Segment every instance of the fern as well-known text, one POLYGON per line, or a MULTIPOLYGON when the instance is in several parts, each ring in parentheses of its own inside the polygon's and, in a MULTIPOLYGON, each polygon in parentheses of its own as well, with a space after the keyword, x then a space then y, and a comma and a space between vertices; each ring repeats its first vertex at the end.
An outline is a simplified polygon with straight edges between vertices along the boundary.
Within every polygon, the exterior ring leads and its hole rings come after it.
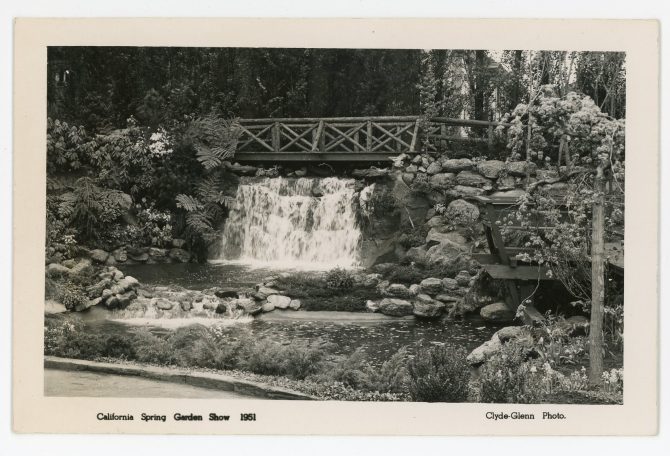
POLYGON ((193 197, 188 195, 180 194, 176 198, 176 204, 178 208, 184 209, 188 212, 194 212, 203 209, 203 205, 200 201, 193 197))
POLYGON ((196 151, 196 159, 208 170, 209 170, 221 165, 222 161, 233 157, 237 146, 237 143, 241 130, 239 123, 236 119, 231 121, 210 115, 205 117, 198 118, 192 121, 189 127, 188 135, 190 136, 196 151))

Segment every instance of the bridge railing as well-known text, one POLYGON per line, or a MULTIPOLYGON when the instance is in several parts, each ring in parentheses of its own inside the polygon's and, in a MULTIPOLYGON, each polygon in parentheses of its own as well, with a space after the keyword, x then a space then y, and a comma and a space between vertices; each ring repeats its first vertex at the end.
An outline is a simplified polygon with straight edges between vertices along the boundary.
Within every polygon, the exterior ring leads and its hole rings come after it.
POLYGON ((494 140, 493 129, 502 123, 473 120, 445 118, 432 118, 428 119, 418 116, 387 116, 381 117, 290 118, 244 119, 239 120, 241 133, 238 142, 237 152, 246 153, 352 153, 362 152, 376 154, 388 154, 411 153, 446 150, 452 142, 457 141, 481 143, 491 148, 494 140), (472 134, 472 129, 484 129, 486 133, 472 134))

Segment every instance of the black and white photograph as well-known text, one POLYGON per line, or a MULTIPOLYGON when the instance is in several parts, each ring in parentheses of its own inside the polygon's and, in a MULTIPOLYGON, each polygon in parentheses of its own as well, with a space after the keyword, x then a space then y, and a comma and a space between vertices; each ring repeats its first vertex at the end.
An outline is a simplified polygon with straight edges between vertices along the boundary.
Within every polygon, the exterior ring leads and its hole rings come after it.
POLYGON ((14 27, 12 174, 12 260, 11 279, 12 428, 15 433, 314 437, 573 436, 653 435, 659 431, 660 197, 658 23, 650 20, 245 18, 127 18, 19 18, 14 27))
POLYGON ((51 397, 231 399, 434 403, 623 405, 624 394, 624 298, 627 52, 576 50, 414 48, 48 46, 46 78, 46 237, 44 245, 44 396, 51 397))

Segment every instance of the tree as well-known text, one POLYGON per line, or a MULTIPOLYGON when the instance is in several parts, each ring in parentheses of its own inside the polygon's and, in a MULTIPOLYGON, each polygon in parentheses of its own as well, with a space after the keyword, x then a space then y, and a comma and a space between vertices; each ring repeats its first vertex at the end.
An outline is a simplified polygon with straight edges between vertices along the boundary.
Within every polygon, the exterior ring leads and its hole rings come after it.
POLYGON ((549 267, 553 275, 563 283, 576 299, 591 310, 590 355, 590 369, 589 376, 591 383, 600 383, 602 374, 603 326, 603 307, 607 298, 604 285, 605 279, 604 242, 623 233, 624 162, 624 142, 625 126, 623 120, 617 120, 607 115, 588 97, 571 92, 564 97, 558 97, 553 87, 542 86, 530 105, 519 104, 509 119, 513 125, 508 130, 508 146, 514 155, 524 148, 530 148, 532 161, 540 161, 547 168, 557 165, 558 177, 542 180, 530 186, 528 194, 523 197, 517 210, 510 217, 522 222, 525 246, 534 248, 533 255, 525 255, 524 260, 549 267), (571 155, 564 155, 567 165, 557 163, 560 153, 557 144, 567 141, 571 155), (525 135, 524 122, 532 122, 533 127, 531 135, 525 135))

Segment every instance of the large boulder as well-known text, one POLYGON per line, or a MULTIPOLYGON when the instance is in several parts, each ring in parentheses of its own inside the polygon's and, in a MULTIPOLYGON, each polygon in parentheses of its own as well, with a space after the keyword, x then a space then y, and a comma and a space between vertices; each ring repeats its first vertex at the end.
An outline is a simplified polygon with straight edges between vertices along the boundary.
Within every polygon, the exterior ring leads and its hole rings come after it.
POLYGON ((274 294, 267 297, 267 302, 273 305, 278 309, 287 309, 289 306, 291 301, 290 297, 274 294))
POLYGON ((442 281, 443 288, 446 290, 454 290, 458 289, 458 283, 456 279, 450 278, 444 278, 442 281))
POLYGON ((429 175, 434 175, 439 173, 442 171, 442 167, 439 161, 434 161, 427 167, 426 172, 429 175))
POLYGON ((125 248, 124 247, 121 247, 116 249, 110 255, 118 262, 126 262, 128 258, 127 252, 125 248))
POLYGON ((505 167, 505 163, 499 160, 488 160, 477 163, 477 172, 485 177, 489 179, 497 179, 505 167))
POLYGON ((449 203, 445 212, 445 217, 453 223, 463 225, 470 225, 478 221, 480 213, 478 207, 462 199, 458 199, 449 203))
POLYGON ((456 231, 443 232, 436 228, 431 228, 431 229, 426 237, 426 243, 430 246, 437 244, 445 243, 450 244, 456 244, 460 246, 465 250, 467 250, 467 240, 463 235, 456 231))
POLYGON ((407 316, 413 314, 413 305, 408 301, 402 299, 392 298, 384 298, 379 302, 378 311, 385 315, 401 317, 399 316, 407 316))
POLYGON ((98 282, 86 288, 86 292, 89 298, 93 299, 101 296, 103 291, 108 288, 110 288, 113 284, 113 280, 110 278, 104 278, 98 282))
POLYGON ((506 165, 507 174, 508 173, 513 176, 521 177, 525 177, 527 174, 532 176, 536 175, 537 171, 537 166, 534 162, 520 161, 515 161, 513 162, 508 162, 506 165))
POLYGON ((407 250, 405 257, 412 262, 419 263, 424 263, 427 259, 427 251, 425 246, 418 247, 413 247, 407 250))
POLYGON ((174 307, 175 303, 169 300, 162 298, 158 298, 155 302, 156 307, 161 310, 170 310, 174 307))
POLYGON ((485 189, 470 186, 462 185, 457 185, 447 192, 447 195, 453 198, 467 198, 479 196, 485 193, 485 189))
POLYGON ((378 301, 371 300, 367 300, 366 303, 366 309, 371 312, 378 312, 379 310, 379 306, 380 302, 378 301))
POLYGON ((412 297, 412 294, 408 288, 404 285, 395 283, 390 285, 386 290, 386 294, 393 297, 402 298, 408 298, 412 297))
POLYGON ((106 262, 109 256, 109 253, 104 250, 100 249, 93 249, 95 250, 90 251, 90 257, 93 262, 100 264, 102 264, 106 262))
POLYGON ((174 248, 169 251, 169 257, 172 259, 182 263, 186 263, 190 261, 191 257, 191 254, 187 251, 180 248, 174 248))
POLYGON ((52 263, 47 265, 46 270, 47 274, 52 277, 66 276, 70 274, 70 270, 69 268, 58 263, 52 263))
POLYGON ((474 164, 471 159, 464 158, 459 159, 446 159, 441 162, 443 170, 449 172, 459 172, 464 170, 468 170, 473 168, 474 164))
POLYGON ((492 188, 492 181, 474 172, 470 171, 462 171, 456 176, 456 180, 459 185, 471 187, 492 188))
POLYGON ((292 299, 290 302, 288 307, 293 310, 299 310, 301 307, 301 301, 298 299, 292 299))
POLYGON ((504 302, 496 302, 485 306, 480 309, 480 315, 484 320, 492 322, 508 322, 512 321, 515 317, 515 312, 510 309, 504 302))
POLYGON ((437 173, 439 174, 432 175, 429 180, 431 187, 438 189, 449 189, 453 187, 456 183, 456 175, 452 173, 437 173))
POLYGON ((269 312, 273 311, 275 308, 275 307, 272 303, 266 302, 261 305, 262 312, 266 313, 269 312))
POLYGON ((427 278, 422 280, 420 284, 421 290, 427 294, 431 295, 435 295, 441 292, 443 289, 442 281, 437 278, 427 278))
POLYGON ((450 265, 462 254, 462 247, 451 243, 442 243, 431 247, 430 247, 426 253, 426 262, 432 265, 443 265, 445 266, 450 265))
POLYGON ((414 302, 413 313, 416 316, 422 318, 438 318, 443 314, 446 308, 445 304, 439 301, 434 300, 429 296, 425 294, 419 294, 414 302))
POLYGON ((234 302, 236 307, 243 310, 247 314, 251 315, 255 315, 262 312, 262 305, 258 302, 251 299, 239 299, 234 302))
POLYGON ((461 271, 456 275, 455 279, 458 285, 461 286, 468 286, 471 279, 471 274, 467 271, 461 271))
POLYGON ((263 286, 259 286, 256 292, 265 298, 272 295, 276 295, 280 293, 278 290, 269 287, 263 286))
POLYGON ((168 257, 168 253, 167 249, 152 247, 150 247, 148 251, 149 259, 153 262, 158 263, 162 263, 167 261, 168 257))
POLYGON ((496 354, 500 351, 502 347, 502 343, 498 337, 494 335, 491 340, 485 342, 481 345, 473 350, 466 358, 466 360, 470 365, 474 366, 478 366, 482 364, 490 357, 496 354))

